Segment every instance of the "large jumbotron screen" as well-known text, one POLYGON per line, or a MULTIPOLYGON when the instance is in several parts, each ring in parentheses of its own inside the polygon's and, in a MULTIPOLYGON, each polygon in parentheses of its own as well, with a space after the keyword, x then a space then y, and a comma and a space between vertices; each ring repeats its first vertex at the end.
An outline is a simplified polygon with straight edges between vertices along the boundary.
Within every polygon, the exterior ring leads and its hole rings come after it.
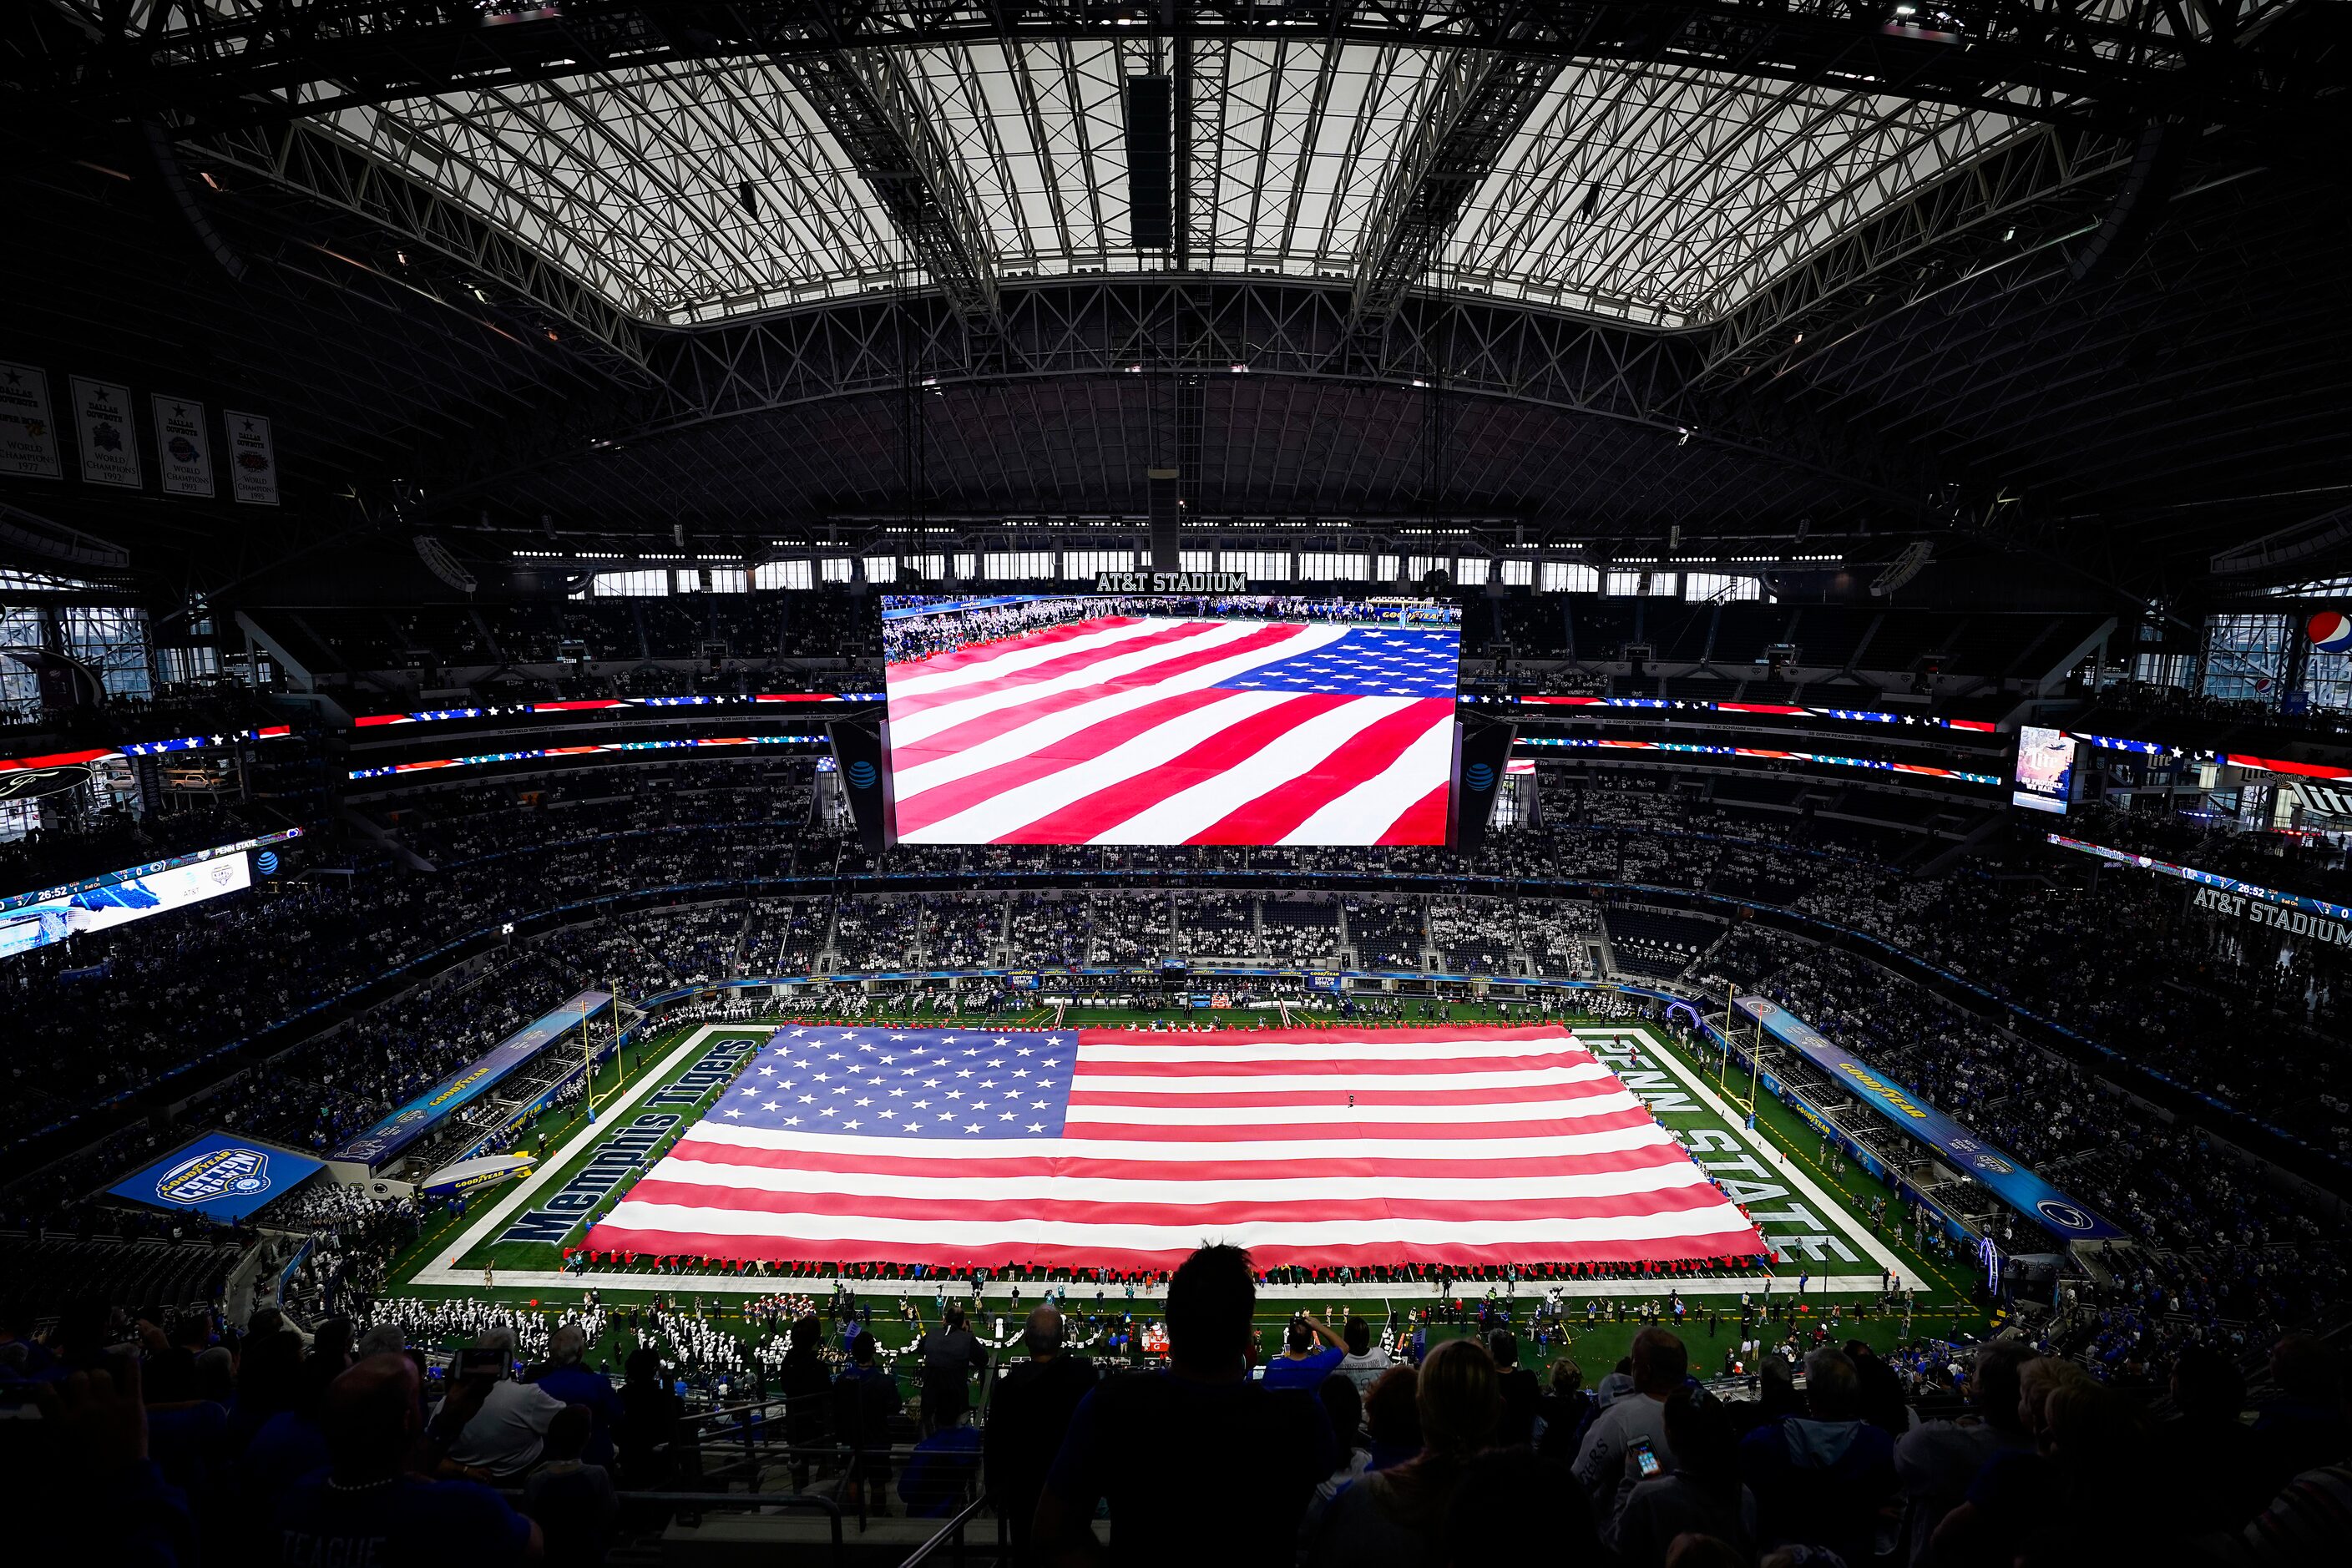
POLYGON ((1363 601, 1234 594, 1183 595, 1025 595, 885 598, 883 616, 894 832, 902 843, 1437 845, 1446 838, 1460 638, 1458 605, 1416 601, 1363 601))

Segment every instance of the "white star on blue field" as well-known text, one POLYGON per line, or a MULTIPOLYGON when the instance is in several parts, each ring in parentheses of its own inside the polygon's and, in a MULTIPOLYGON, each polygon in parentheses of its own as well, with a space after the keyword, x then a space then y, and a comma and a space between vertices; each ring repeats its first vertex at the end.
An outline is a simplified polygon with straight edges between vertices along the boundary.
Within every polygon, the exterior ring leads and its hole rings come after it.
POLYGON ((786 1028, 740 1074, 703 1120, 707 1122, 788 1131, 951 1142, 979 1139, 1059 1137, 1077 1049, 1075 1032, 865 1028, 832 1026, 786 1028))
POLYGON ((1453 630, 1356 629, 1310 652, 1261 666, 1218 683, 1231 689, 1365 696, 1453 699, 1456 694, 1459 660, 1459 632, 1453 630))

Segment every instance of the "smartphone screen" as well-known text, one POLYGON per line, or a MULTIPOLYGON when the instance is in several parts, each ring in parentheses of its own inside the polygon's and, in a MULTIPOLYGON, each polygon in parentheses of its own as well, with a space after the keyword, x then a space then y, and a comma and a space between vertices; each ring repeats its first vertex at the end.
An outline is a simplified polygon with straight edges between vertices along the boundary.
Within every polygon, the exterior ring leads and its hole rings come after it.
POLYGON ((505 1352, 493 1348, 468 1348, 459 1352, 457 1371, 460 1377, 470 1378, 476 1377, 504 1378, 509 1368, 505 1352))
POLYGON ((1631 1451, 1638 1474, 1643 1479, 1654 1478, 1661 1473, 1662 1467, 1651 1444, 1646 1441, 1635 1443, 1631 1451))

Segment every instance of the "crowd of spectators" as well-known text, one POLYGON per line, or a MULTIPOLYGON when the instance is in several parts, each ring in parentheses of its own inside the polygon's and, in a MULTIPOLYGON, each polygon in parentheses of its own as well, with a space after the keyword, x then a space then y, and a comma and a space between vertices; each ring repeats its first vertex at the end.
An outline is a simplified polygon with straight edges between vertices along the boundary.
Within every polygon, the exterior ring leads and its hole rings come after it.
MULTIPOLYGON (((1246 960, 1580 976, 1609 931, 1618 955, 1713 996, 1727 984, 1760 987, 1939 1106, 2075 1191, 2190 1274, 2184 1300, 2239 1303, 2338 1289, 2341 1258, 2196 1123, 2164 1121, 2102 1081, 2095 1052, 2060 1053, 2000 1025, 1990 1005, 1962 1009, 1878 963, 1735 920, 1729 928, 1643 906, 1637 892, 1371 895, 1183 888, 1183 879, 1433 872, 1627 884, 1763 900, 1882 941, 2339 1155, 2352 1152, 2352 1071, 2343 1058, 2336 959, 2260 946, 2236 927, 2186 917, 2182 884, 2023 843, 1961 858, 1931 876, 1906 869, 1904 836, 1848 824, 1736 810, 1641 774, 1548 785, 1546 820, 1483 850, 902 848, 875 858, 808 826, 806 765, 711 763, 433 792, 370 808, 392 841, 320 839, 306 850, 322 874, 19 957, 0 973, 0 1005, 16 1025, 0 1138, 18 1139, 310 1015, 325 1025, 336 1005, 455 942, 561 904, 579 905, 583 924, 486 952, 414 990, 245 1070, 198 1105, 206 1120, 312 1150, 327 1150, 568 994, 613 984, 632 995, 739 974, 1093 963, 1145 965, 1192 951, 1246 960), (1054 870, 1153 873, 1149 889, 875 895, 860 879, 1054 870), (605 917, 591 900, 684 886, 700 901, 605 917), (823 893, 727 900, 729 890, 769 878, 822 879, 823 893), (2256 1259, 2261 1289, 2229 1260, 2256 1259)), ((166 1136, 143 1120, 123 1134, 0 1194, 0 1215, 67 1226, 92 1174, 162 1151, 166 1136)))
MULTIPOLYGON (((1847 826, 1729 811, 1676 791, 1566 784, 1548 797, 1547 824, 1469 858, 1440 850, 1170 850, 1107 852, 1040 849, 892 849, 877 864, 842 840, 809 828, 804 771, 711 763, 433 793, 375 810, 401 845, 436 868, 418 873, 372 842, 336 849, 351 874, 311 877, 274 892, 66 943, 11 965, 0 986, 26 1024, 0 1133, 21 1135, 320 1004, 492 922, 633 889, 842 874, 966 874, 1065 863, 1076 872, 1165 862, 1206 873, 1466 869, 1492 875, 1626 882, 1759 900, 1879 936, 2226 1101, 2277 1121, 2326 1149, 2352 1152, 2352 1087, 2342 1061, 2336 979, 2322 959, 2275 963, 2227 929, 2180 919, 2177 884, 2113 869, 2093 886, 2089 861, 2021 868, 1977 858, 1934 877, 1904 876, 1886 836, 1847 826), (2275 1047, 2273 1070, 2231 1046, 2251 1005, 2275 1047)), ((1515 910, 1455 899, 1440 906, 1446 926, 1434 941, 1418 904, 1354 896, 1339 922, 1261 921, 1244 934, 1238 916, 1171 927, 1164 900, 1101 895, 1026 900, 1013 909, 1013 944, 1034 962, 1140 963, 1213 938, 1241 957, 1326 950, 1367 967, 1420 969, 1451 940, 1467 968, 1577 975, 1587 969, 1590 903, 1530 900, 1515 910)), ((758 911, 741 946, 780 973, 806 972, 829 949, 835 968, 876 967, 886 952, 942 968, 992 964, 1008 951, 1004 900, 986 896, 927 895, 911 949, 902 919, 855 952, 823 900, 793 900, 758 911)), ((1631 942, 1620 956, 1654 974, 1669 955, 1631 942)), ((690 973, 719 973, 718 952, 690 973)))
MULTIPOLYGON (((993 1357, 953 1311, 892 1357, 859 1317, 790 1296, 758 1304, 782 1349, 758 1358, 777 1438, 756 1489, 818 1493, 861 1513, 945 1517, 984 1493, 1023 1564, 1231 1563, 1317 1568, 1542 1562, 1595 1568, 1977 1567, 2120 1561, 2260 1568, 2336 1562, 2352 1484, 2352 1413, 2341 1355, 2295 1335, 2261 1348, 2254 1384, 2210 1347, 2178 1345, 2143 1387, 2102 1382, 2021 1333, 1964 1350, 1930 1342, 1885 1357, 1857 1340, 1763 1359, 1759 1397, 1735 1397, 1695 1375, 1689 1347, 1666 1326, 1642 1329, 1623 1361, 1591 1386, 1573 1362, 1523 1369, 1512 1331, 1393 1342, 1301 1318, 1276 1351, 1260 1347, 1248 1255, 1206 1245, 1170 1279, 1163 1359, 1140 1371, 1084 1354, 1055 1303, 1041 1304, 993 1357)), ((677 1375, 710 1325, 696 1310, 586 1307, 547 1315, 460 1301, 320 1320, 307 1335, 272 1309, 236 1331, 199 1312, 158 1323, 77 1308, 43 1334, 0 1333, 0 1395, 29 1418, 0 1424, 0 1465, 43 1506, 20 1510, 11 1542, 29 1560, 186 1564, 234 1561, 597 1564, 619 1541, 659 1535, 674 1510, 635 1500, 681 1486, 723 1490, 703 1455, 730 1436, 690 1416, 677 1375)))

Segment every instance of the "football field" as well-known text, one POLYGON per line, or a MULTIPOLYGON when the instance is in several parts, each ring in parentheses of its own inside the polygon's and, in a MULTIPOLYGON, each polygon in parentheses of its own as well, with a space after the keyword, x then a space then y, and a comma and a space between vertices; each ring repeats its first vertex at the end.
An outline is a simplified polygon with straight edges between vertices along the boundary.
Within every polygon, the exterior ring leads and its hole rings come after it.
MULTIPOLYGON (((1885 1301, 1892 1289, 1909 1289, 1918 1335, 1981 1331, 1986 1319, 1969 1305, 1967 1263, 1909 1238, 1895 1220, 1871 1218, 1874 1200, 1895 1209, 1887 1192, 1858 1171, 1825 1159, 1816 1132, 1792 1111, 1766 1097, 1751 1129, 1742 1108, 1745 1082, 1718 1083, 1719 1065, 1687 1055, 1666 1033, 1644 1023, 1571 1021, 1574 1036, 1673 1131, 1703 1170, 1747 1213, 1777 1256, 1772 1268, 1727 1279, 1569 1281, 1566 1333, 1578 1357, 1620 1355, 1643 1298, 1677 1290, 1690 1312, 1686 1335, 1732 1332, 1710 1315, 1737 1316, 1740 1296, 1803 1305, 1806 1319, 1837 1310, 1841 1332, 1893 1344, 1902 1327, 1885 1301)), ((646 1041, 599 1071, 593 1122, 576 1106, 550 1114, 518 1141, 542 1157, 529 1178, 487 1193, 437 1225, 399 1264, 386 1295, 497 1300, 544 1312, 580 1303, 592 1286, 608 1307, 656 1301, 692 1306, 749 1335, 740 1303, 778 1291, 823 1299, 835 1289, 831 1277, 600 1266, 584 1274, 563 1269, 563 1248, 579 1246, 591 1221, 612 1207, 746 1068, 778 1023, 690 1026, 646 1041)), ((1437 1301, 1436 1285, 1427 1281, 1268 1287, 1260 1311, 1274 1325, 1297 1310, 1384 1321, 1392 1310, 1410 1318, 1437 1301)), ((863 1281, 877 1332, 887 1346, 912 1334, 898 1320, 902 1300, 922 1319, 937 1318, 935 1281, 863 1281)), ((1068 1287, 1071 1310, 1153 1314, 1153 1296, 1086 1285, 1068 1287)), ((999 1278, 987 1285, 977 1316, 983 1328, 1013 1308, 1015 1281, 999 1278)), ((1545 1284, 1525 1279, 1492 1289, 1522 1322, 1545 1284)), ((1051 1026, 1053 1018, 974 1020, 992 1028, 1051 1026)), ((1479 1022, 1479 1010, 1457 1004, 1451 1022, 1479 1022)), ((1454 1288, 1465 1300, 1488 1293, 1483 1282, 1454 1288)), ((1022 1305, 1034 1304, 1041 1285, 1022 1283, 1022 1305)), ((1086 1021, 1113 1026, 1131 1017, 1107 1014, 1086 1021)))

